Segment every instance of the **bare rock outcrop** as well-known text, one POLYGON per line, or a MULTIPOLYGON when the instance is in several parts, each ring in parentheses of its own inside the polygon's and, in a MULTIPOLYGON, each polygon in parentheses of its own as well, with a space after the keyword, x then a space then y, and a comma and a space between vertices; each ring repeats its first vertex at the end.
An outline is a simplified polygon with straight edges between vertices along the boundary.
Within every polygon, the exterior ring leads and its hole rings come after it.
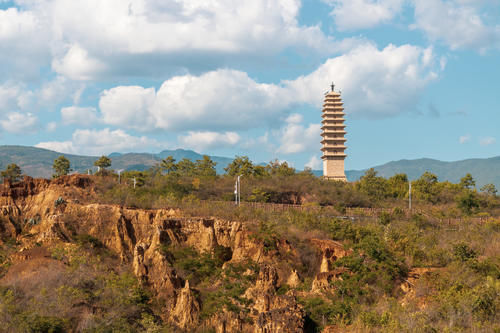
POLYGON ((321 252, 321 260, 320 273, 325 273, 330 271, 331 264, 337 260, 352 253, 352 251, 344 249, 343 244, 332 240, 311 239, 311 243, 321 252))
POLYGON ((193 327, 197 324, 199 319, 200 305, 195 296, 189 285, 189 281, 186 281, 183 289, 181 289, 176 299, 176 301, 172 311, 171 310, 170 316, 171 320, 175 323, 180 327, 184 329, 188 328, 193 327))
MULTIPOLYGON (((300 278, 287 261, 299 260, 296 252, 286 240, 275 239, 270 247, 256 237, 243 223, 212 218, 202 218, 182 217, 179 212, 171 209, 144 210, 104 204, 92 203, 87 199, 94 194, 93 177, 76 175, 62 177, 55 180, 40 180, 27 177, 21 182, 0 187, 0 218, 0 232, 8 237, 29 234, 28 241, 34 249, 35 243, 48 244, 55 242, 70 243, 78 235, 89 235, 99 240, 104 246, 118 255, 123 265, 129 265, 134 273, 163 303, 162 317, 183 330, 192 331, 200 322, 201 305, 197 290, 191 288, 189 282, 181 278, 174 269, 172 259, 165 253, 169 246, 184 246, 191 247, 200 253, 212 253, 219 245, 231 249, 230 263, 245 263, 250 261, 262 265, 254 286, 246 290, 243 296, 251 301, 250 314, 222 310, 204 322, 218 332, 303 332, 305 313, 293 294, 278 295, 277 290, 283 283, 296 288, 300 283, 300 278), (60 198, 64 199, 64 208, 54 203, 60 198)), ((331 261, 343 254, 340 245, 317 240, 323 260, 331 261)))
POLYGON ((301 306, 297 304, 295 298, 291 295, 278 295, 276 291, 278 287, 278 273, 275 267, 266 264, 261 266, 258 278, 254 287, 246 290, 245 297, 254 300, 253 311, 257 316, 255 327, 255 332, 269 333, 274 332, 302 332, 304 324, 304 312, 301 306))

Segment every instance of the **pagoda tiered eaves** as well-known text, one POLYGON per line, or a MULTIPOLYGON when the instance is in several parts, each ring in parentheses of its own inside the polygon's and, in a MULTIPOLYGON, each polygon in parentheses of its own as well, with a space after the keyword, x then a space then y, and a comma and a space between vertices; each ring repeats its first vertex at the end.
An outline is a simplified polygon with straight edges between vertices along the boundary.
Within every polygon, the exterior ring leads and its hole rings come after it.
POLYGON ((344 169, 344 161, 346 157, 345 151, 347 148, 345 144, 346 140, 345 135, 346 134, 344 120, 345 115, 343 105, 340 94, 332 90, 325 96, 325 100, 323 105, 321 135, 323 138, 321 142, 322 146, 321 150, 323 153, 322 157, 323 161, 324 178, 330 179, 346 181, 344 169))

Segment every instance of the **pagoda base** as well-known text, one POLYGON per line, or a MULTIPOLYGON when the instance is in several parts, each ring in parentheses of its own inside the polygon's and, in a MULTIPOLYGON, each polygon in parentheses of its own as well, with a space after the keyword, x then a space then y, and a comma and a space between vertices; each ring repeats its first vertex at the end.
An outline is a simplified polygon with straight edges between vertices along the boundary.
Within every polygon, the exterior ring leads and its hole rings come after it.
POLYGON ((323 176, 322 178, 326 180, 334 181, 338 181, 347 182, 347 180, 345 176, 343 177, 335 177, 323 176))
POLYGON ((344 166, 344 159, 342 158, 334 159, 328 158, 330 159, 324 159, 323 162, 323 178, 326 179, 331 180, 342 181, 346 182, 347 180, 345 175, 344 166))

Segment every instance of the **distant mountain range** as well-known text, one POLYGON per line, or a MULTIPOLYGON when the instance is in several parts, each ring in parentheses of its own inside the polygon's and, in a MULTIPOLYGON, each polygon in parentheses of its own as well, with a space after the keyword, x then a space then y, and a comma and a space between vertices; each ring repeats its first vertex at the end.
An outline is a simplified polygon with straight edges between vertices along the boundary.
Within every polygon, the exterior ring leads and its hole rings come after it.
MULTIPOLYGON (((403 160, 390 162, 379 166, 373 167, 379 175, 387 178, 399 173, 406 173, 411 180, 418 179, 424 172, 428 171, 435 174, 440 181, 449 181, 453 183, 458 183, 462 177, 469 173, 475 178, 477 187, 479 188, 486 184, 491 183, 500 189, 500 156, 496 157, 483 159, 472 159, 450 162, 445 162, 437 160, 425 158, 413 160, 403 160)), ((354 170, 352 171, 346 171, 346 175, 349 181, 354 181, 363 176, 366 170, 354 170)))
MULTIPOLYGON (((19 165, 25 174, 35 177, 39 177, 50 178, 53 172, 52 167, 54 160, 58 157, 62 155, 69 159, 73 170, 82 173, 86 173, 88 169, 95 169, 93 163, 99 158, 95 156, 83 156, 68 154, 64 154, 45 149, 25 146, 0 146, 0 170, 4 170, 8 164, 15 163, 19 165)), ((178 150, 165 150, 157 154, 141 153, 129 153, 125 154, 117 153, 113 153, 108 156, 112 159, 112 168, 116 170, 145 170, 157 164, 163 159, 168 156, 172 156, 178 161, 185 158, 195 161, 204 157, 202 155, 190 150, 176 149, 178 150)), ((216 168, 218 173, 224 173, 224 168, 234 159, 223 157, 211 156, 212 160, 217 163, 216 168)))
MULTIPOLYGON (((387 178, 398 173, 406 173, 411 180, 417 179, 426 171, 436 174, 441 181, 447 180, 456 183, 467 173, 471 173, 475 179, 478 187, 491 183, 500 189, 500 156, 486 159, 470 159, 452 162, 445 162, 427 158, 412 160, 403 160, 390 162, 386 164, 374 167, 379 175, 387 178)), ((19 165, 25 174, 35 177, 41 177, 50 178, 53 172, 52 167, 53 161, 62 154, 69 159, 74 170, 83 174, 89 169, 93 169, 93 163, 99 157, 93 156, 83 156, 67 154, 63 154, 46 149, 22 146, 0 146, 0 170, 4 170, 8 164, 15 163, 19 165)), ((178 161, 186 157, 193 161, 201 159, 203 155, 190 150, 176 149, 178 150, 165 150, 157 154, 139 153, 113 153, 108 156, 112 159, 112 168, 116 170, 145 170, 155 165, 168 156, 172 156, 178 161)), ((216 170, 220 174, 224 173, 224 168, 234 159, 225 157, 211 156, 212 160, 217 162, 216 170)), ((349 170, 345 172, 349 181, 358 180, 367 170, 349 170)), ((322 171, 314 169, 313 173, 318 176, 322 176, 322 171)))

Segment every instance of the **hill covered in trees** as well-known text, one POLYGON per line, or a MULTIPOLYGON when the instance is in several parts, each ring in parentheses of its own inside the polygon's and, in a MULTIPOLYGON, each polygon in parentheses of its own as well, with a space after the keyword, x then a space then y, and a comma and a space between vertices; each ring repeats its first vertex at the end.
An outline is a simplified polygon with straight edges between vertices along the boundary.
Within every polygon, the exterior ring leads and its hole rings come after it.
POLYGON ((227 168, 227 174, 217 175, 209 156, 193 162, 166 157, 156 168, 122 173, 120 178, 112 170, 103 170, 97 175, 62 176, 51 180, 27 178, 0 186, 0 314, 6 331, 65 332, 278 332, 497 332, 500 328, 500 200, 493 185, 477 190, 474 177, 465 174, 457 184, 439 180, 428 171, 412 182, 413 210, 407 209, 409 180, 403 173, 384 179, 371 168, 356 182, 348 183, 323 180, 306 171, 298 172, 286 164, 275 161, 264 166, 254 164, 245 157, 236 158, 227 168), (241 205, 233 204, 235 175, 242 175, 241 205))
MULTIPOLYGON (((46 149, 26 146, 0 146, 0 169, 5 169, 9 164, 14 163, 20 166, 25 174, 34 177, 39 177, 50 178, 53 172, 52 167, 55 159, 62 155, 66 156, 71 163, 72 169, 80 173, 87 173, 88 168, 95 171, 93 164, 98 158, 97 156, 84 156, 68 154, 64 154, 46 149)), ((157 154, 139 153, 129 153, 125 154, 115 153, 109 155, 112 160, 114 170, 132 170, 143 171, 157 164, 163 159, 168 156, 172 156, 177 160, 187 158, 193 161, 204 158, 202 155, 190 150, 176 149, 178 150, 165 150, 157 154)), ((212 160, 217 162, 216 168, 217 172, 222 173, 224 172, 223 168, 233 160, 230 158, 211 156, 212 160)))
MULTIPOLYGON (((478 188, 491 183, 500 189, 500 156, 486 159, 469 159, 461 161, 447 162, 431 159, 422 159, 393 161, 373 168, 380 176, 388 178, 400 173, 406 174, 410 180, 415 180, 427 171, 433 173, 442 181, 459 182, 461 177, 469 173, 475 178, 478 188)), ((83 156, 59 153, 54 151, 39 148, 22 146, 0 146, 0 169, 5 169, 8 164, 14 163, 20 166, 25 174, 35 177, 41 177, 50 178, 53 172, 52 167, 54 160, 63 154, 70 160, 72 169, 80 173, 84 173, 93 168, 93 163, 99 158, 94 156, 83 156)), ((129 153, 125 154, 115 153, 108 155, 112 160, 112 168, 116 170, 139 171, 144 171, 157 164, 166 157, 171 156, 178 161, 186 158, 194 162, 203 158, 204 156, 191 150, 178 149, 174 150, 165 150, 157 154, 139 153, 129 153)), ((217 163, 215 167, 218 174, 225 173, 224 168, 232 162, 233 158, 214 156, 209 157, 217 163)), ((368 169, 363 170, 347 170, 346 175, 349 181, 357 181, 368 169)), ((322 176, 322 170, 311 170, 315 176, 322 176)))
MULTIPOLYGON (((377 171, 379 175, 387 178, 399 173, 405 173, 410 179, 414 180, 420 177, 423 173, 427 171, 436 175, 440 180, 454 182, 459 182, 461 177, 467 173, 471 173, 477 182, 478 186, 482 186, 489 183, 495 184, 495 186, 500 187, 500 156, 483 159, 469 159, 458 161, 448 162, 425 158, 413 160, 406 160, 394 161, 378 166, 372 167, 377 171)), ((367 170, 352 170, 345 172, 349 181, 354 181, 359 179, 367 170)))

